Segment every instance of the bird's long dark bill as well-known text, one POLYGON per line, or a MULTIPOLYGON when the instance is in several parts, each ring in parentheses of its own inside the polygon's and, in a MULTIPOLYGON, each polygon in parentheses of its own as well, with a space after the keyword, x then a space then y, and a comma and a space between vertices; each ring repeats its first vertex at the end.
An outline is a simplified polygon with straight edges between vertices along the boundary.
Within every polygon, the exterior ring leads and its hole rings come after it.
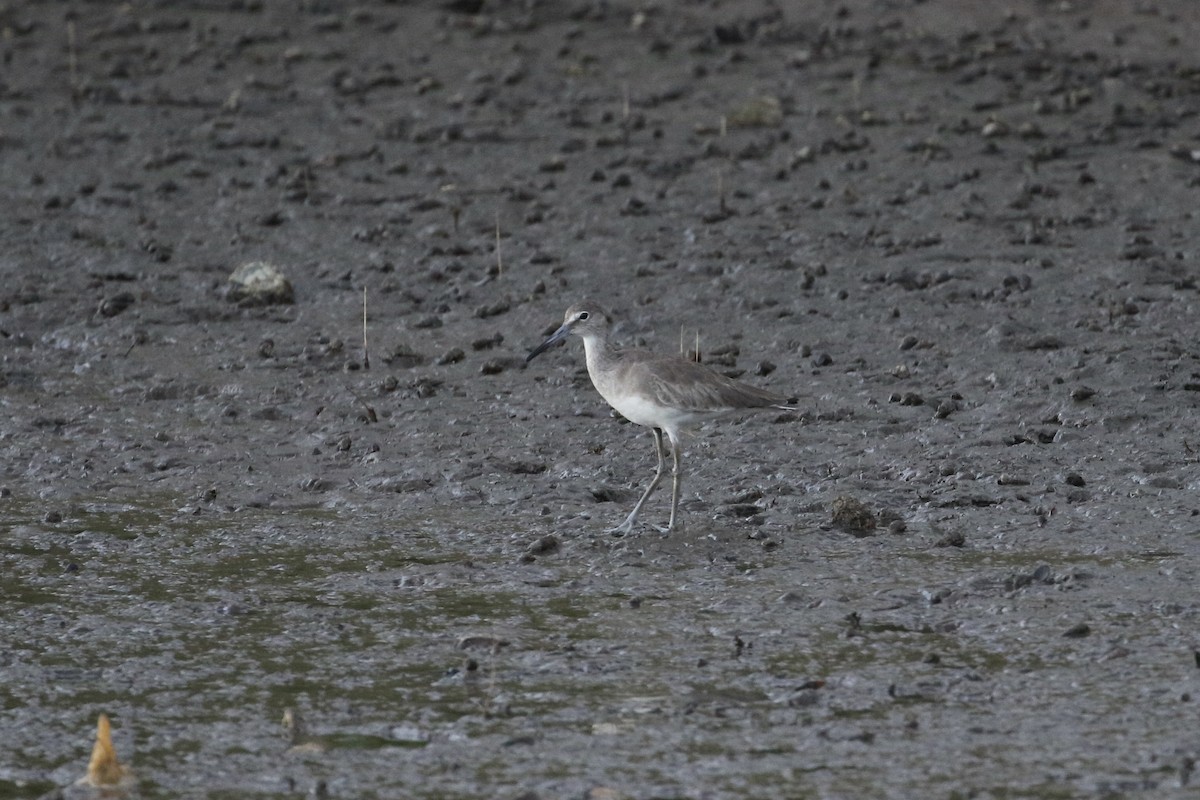
POLYGON ((569 335, 571 329, 569 325, 564 324, 542 343, 532 350, 527 356, 526 361, 527 363, 540 354, 569 335))

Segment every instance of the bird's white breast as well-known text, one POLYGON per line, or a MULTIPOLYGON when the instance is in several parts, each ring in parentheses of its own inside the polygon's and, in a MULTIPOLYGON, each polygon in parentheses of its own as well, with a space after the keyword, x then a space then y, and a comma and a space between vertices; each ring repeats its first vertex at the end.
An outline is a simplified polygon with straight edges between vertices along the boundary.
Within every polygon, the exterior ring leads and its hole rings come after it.
POLYGON ((625 418, 638 425, 667 430, 673 439, 680 428, 707 418, 713 415, 679 408, 659 402, 639 384, 642 375, 635 371, 612 369, 601 363, 599 348, 595 343, 584 338, 588 372, 594 386, 607 403, 625 418))

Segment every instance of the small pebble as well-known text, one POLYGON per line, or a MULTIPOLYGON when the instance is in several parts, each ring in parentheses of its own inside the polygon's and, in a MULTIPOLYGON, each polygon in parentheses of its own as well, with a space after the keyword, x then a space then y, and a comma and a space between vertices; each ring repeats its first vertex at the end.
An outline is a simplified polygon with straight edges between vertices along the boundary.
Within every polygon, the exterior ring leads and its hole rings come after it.
POLYGON ((229 277, 226 292, 226 300, 246 306, 256 306, 276 304, 292 304, 294 300, 294 291, 290 282, 278 268, 265 262, 249 262, 238 267, 229 277))
POLYGON ((1077 402, 1082 402, 1092 397, 1096 394, 1096 390, 1086 386, 1079 386, 1072 390, 1070 394, 1071 399, 1077 402))
POLYGON ((954 531, 946 534, 933 544, 936 547, 955 547, 960 548, 965 545, 965 535, 960 531, 954 531))
POLYGON ((443 327, 443 319, 438 315, 435 314, 426 316, 411 324, 411 327, 415 329, 434 329, 443 327))
POLYGON ((836 498, 832 504, 832 520, 834 524, 854 531, 872 531, 876 526, 875 516, 865 504, 855 498, 843 495, 836 498))
POLYGON ((104 299, 98 306, 97 312, 100 316, 108 318, 115 317, 129 307, 135 302, 135 298, 133 294, 129 292, 122 292, 104 299))
POLYGON ((939 402, 934 415, 936 419, 945 419, 961 408, 961 404, 958 400, 952 398, 939 402))
POLYGON ((500 649, 509 645, 509 641, 499 637, 488 635, 468 635, 459 638, 456 645, 459 650, 475 649, 486 649, 496 652, 500 649))
POLYGON ((435 360, 435 364, 440 365, 447 365, 461 362, 465 357, 464 351, 458 347, 453 347, 435 360))
POLYGON ((552 534, 541 537, 526 548, 526 553, 534 556, 547 554, 557 552, 561 546, 559 539, 552 534))
POLYGON ((503 334, 497 333, 492 336, 474 340, 471 344, 472 349, 476 351, 481 351, 491 349, 499 345, 503 342, 503 334))
POLYGON ((1079 623, 1070 628, 1062 634, 1064 638, 1082 638, 1090 635, 1091 631, 1090 626, 1085 623, 1079 623))
POLYGON ((503 299, 491 304, 487 304, 476 309, 474 313, 475 318, 484 319, 503 314, 510 310, 511 304, 507 299, 503 299))
POLYGON ((997 479, 997 485, 1024 486, 1030 484, 1030 480, 1012 475, 1003 472, 997 479))

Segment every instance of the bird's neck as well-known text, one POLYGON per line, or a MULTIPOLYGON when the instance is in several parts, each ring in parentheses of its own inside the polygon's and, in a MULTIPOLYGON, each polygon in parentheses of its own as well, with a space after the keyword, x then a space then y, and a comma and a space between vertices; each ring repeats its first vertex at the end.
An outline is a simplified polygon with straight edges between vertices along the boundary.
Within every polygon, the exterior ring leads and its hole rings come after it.
POLYGON ((607 338, 595 336, 583 336, 586 360, 589 373, 593 376, 604 373, 617 357, 616 350, 608 343, 607 338))

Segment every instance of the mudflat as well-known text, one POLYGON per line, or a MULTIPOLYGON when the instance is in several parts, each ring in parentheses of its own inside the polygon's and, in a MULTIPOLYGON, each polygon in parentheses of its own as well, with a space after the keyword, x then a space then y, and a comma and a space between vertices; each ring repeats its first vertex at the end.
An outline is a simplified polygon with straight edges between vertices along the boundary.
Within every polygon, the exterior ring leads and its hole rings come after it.
MULTIPOLYGON (((0 797, 42 797, 82 775, 101 712, 142 797, 868 798, 1183 797, 1195 791, 1197 679, 1200 675, 1200 306, 1196 211, 1200 197, 1200 22, 1192 2, 608 2, 219 2, 0 5, 0 797), (608 307, 618 343, 685 352, 740 380, 801 399, 796 413, 732 416, 688 437, 681 533, 610 536, 654 471, 651 435, 615 418, 588 382, 578 341, 525 365, 524 356, 585 297, 608 307), (285 277, 289 288, 264 299, 233 287, 229 276, 258 261, 285 277)), ((670 491, 659 490, 642 511, 643 522, 665 524, 670 491)))

